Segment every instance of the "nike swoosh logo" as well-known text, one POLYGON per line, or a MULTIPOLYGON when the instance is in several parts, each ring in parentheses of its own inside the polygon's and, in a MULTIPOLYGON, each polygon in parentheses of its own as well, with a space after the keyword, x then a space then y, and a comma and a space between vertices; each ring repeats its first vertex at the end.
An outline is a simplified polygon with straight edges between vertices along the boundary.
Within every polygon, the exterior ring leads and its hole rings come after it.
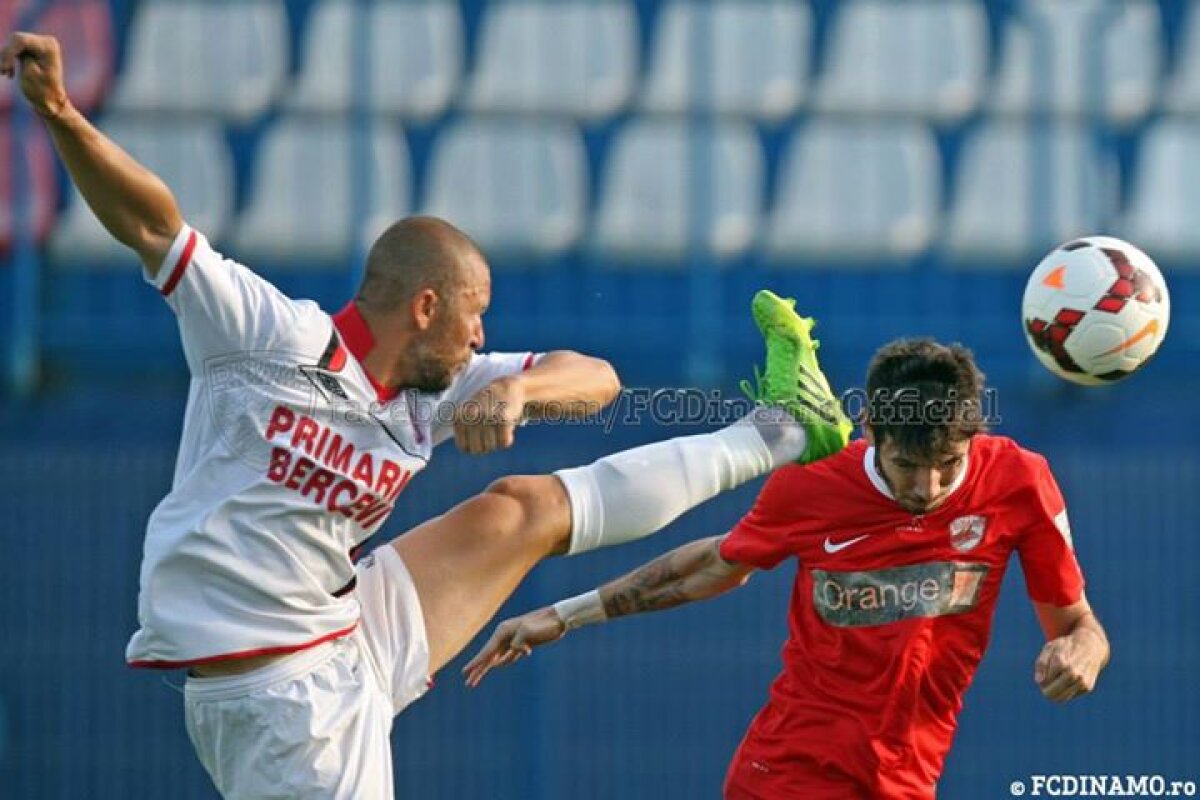
POLYGON ((825 552, 831 554, 836 553, 867 538, 869 538, 870 534, 864 534, 852 539, 847 540, 839 543, 834 543, 827 536, 824 542, 824 548, 825 552))
POLYGON ((1128 349, 1146 337, 1157 334, 1159 329, 1158 320, 1153 318, 1137 332, 1128 338, 1119 345, 1101 354, 1103 356, 1111 355, 1128 349))

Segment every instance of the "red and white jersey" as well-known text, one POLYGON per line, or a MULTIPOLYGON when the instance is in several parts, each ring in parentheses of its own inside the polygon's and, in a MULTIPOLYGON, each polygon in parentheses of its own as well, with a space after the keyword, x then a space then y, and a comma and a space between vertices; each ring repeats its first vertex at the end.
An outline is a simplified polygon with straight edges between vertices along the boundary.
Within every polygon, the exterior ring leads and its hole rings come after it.
POLYGON ((351 552, 380 528, 411 478, 425 466, 435 446, 453 435, 451 410, 495 379, 532 366, 534 353, 475 355, 444 393, 391 392, 378 385, 359 363, 374 344, 368 327, 352 303, 332 318, 311 301, 293 301, 245 267, 216 253, 202 235, 185 225, 153 281, 177 317, 184 352, 192 377, 172 488, 149 518, 140 577, 139 626, 126 651, 133 666, 174 667, 233 657, 294 651, 351 632, 359 618, 351 552))
POLYGON ((895 502, 876 467, 872 448, 857 440, 838 454, 808 466, 787 466, 773 473, 754 506, 722 543, 721 554, 727 560, 769 569, 791 556, 799 562, 789 613, 789 637, 782 654, 784 669, 771 688, 769 704, 755 717, 729 770, 729 796, 831 798, 859 797, 932 798, 954 731, 963 696, 984 652, 1004 571, 1014 550, 1019 556, 1032 600, 1064 607, 1080 600, 1084 582, 1072 548, 1064 502, 1044 458, 1003 437, 975 435, 959 481, 940 508, 915 517, 895 502))

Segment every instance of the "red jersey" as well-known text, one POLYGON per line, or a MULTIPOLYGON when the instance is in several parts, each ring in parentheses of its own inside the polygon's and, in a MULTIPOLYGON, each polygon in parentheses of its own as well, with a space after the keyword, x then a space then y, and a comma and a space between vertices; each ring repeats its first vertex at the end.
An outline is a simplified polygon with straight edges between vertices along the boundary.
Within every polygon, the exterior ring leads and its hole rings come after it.
POLYGON ((963 697, 987 645, 996 599, 1011 552, 1018 552, 1032 600, 1064 607, 1080 600, 1084 582, 1072 548, 1064 501, 1044 458, 1001 436, 975 435, 963 471, 943 505, 924 515, 913 515, 896 503, 874 464, 874 450, 856 440, 838 454, 811 465, 785 467, 772 474, 753 507, 721 544, 724 559, 767 569, 794 555, 799 565, 791 599, 788 640, 782 651, 783 670, 772 686, 769 701, 753 721, 730 766, 726 797, 762 799, 932 798, 955 728, 963 697))

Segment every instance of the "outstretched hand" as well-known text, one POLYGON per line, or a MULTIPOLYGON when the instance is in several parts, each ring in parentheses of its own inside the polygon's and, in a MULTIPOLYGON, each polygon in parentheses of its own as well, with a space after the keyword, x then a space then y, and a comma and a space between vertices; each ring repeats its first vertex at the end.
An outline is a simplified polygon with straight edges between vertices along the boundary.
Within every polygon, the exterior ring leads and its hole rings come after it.
POLYGON ((472 688, 476 687, 493 667, 507 666, 531 654, 533 648, 556 641, 566 634, 566 626, 553 607, 546 607, 503 622, 499 625, 485 645, 463 669, 467 685, 472 688))
POLYGON ((0 52, 0 73, 11 79, 17 76, 19 66, 19 84, 23 94, 37 113, 46 118, 57 118, 71 105, 64 84, 61 50, 58 41, 53 37, 17 31, 9 36, 0 52))

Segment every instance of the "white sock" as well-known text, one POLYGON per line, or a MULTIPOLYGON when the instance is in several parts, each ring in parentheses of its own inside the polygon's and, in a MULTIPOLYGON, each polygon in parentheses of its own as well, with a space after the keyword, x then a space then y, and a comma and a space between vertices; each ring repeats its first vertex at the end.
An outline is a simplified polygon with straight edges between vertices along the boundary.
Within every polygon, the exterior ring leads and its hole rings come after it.
POLYGON ((803 453, 806 442, 804 430, 785 410, 762 406, 734 424, 713 433, 677 438, 613 454, 584 467, 561 470, 555 473, 566 487, 572 510, 572 530, 570 555, 641 538, 661 529, 688 510, 713 497, 798 458, 803 453))

